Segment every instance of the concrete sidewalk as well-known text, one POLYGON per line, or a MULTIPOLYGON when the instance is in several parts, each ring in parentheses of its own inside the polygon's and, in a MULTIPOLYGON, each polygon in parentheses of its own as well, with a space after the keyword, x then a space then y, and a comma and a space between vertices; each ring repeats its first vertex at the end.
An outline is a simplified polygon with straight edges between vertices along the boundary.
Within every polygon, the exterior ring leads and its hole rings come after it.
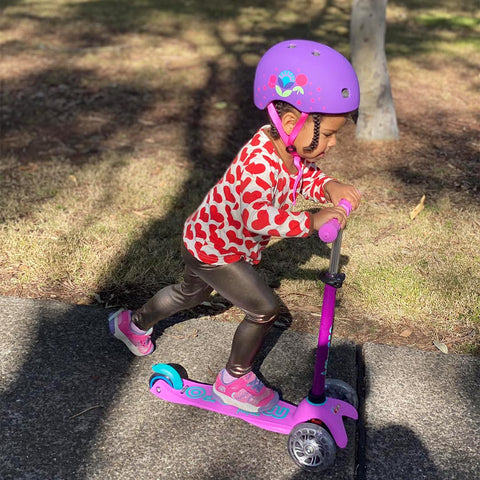
MULTIPOLYGON (((148 480, 153 479, 211 480, 244 479, 398 479, 479 479, 480 451, 480 357, 446 355, 371 344, 360 346, 334 338, 329 364, 329 376, 343 379, 358 388, 361 400, 359 422, 346 421, 349 444, 345 450, 338 450, 334 468, 320 474, 307 473, 296 467, 286 451, 287 436, 261 430, 240 420, 194 408, 162 402, 149 392, 148 383, 153 363, 175 363, 184 366, 190 378, 203 382, 212 382, 216 373, 224 366, 236 324, 223 321, 221 315, 167 323, 157 340, 157 352, 146 358, 133 357, 123 344, 109 337, 106 325, 107 312, 100 307, 68 305, 56 302, 0 297, 3 331, 0 341, 1 417, 0 478, 17 480, 116 479, 148 480)), ((273 330, 261 357, 260 373, 290 401, 297 404, 307 393, 311 382, 316 336, 291 331, 273 330)))

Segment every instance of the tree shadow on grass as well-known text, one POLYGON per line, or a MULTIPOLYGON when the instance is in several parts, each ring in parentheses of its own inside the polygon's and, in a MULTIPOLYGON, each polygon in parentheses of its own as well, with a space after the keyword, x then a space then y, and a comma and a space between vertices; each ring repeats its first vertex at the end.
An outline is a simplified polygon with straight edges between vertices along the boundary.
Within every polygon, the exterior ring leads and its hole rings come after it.
MULTIPOLYGON (((3 99, 2 109, 9 114, 2 126, 1 153, 5 155, 0 177, 0 206, 4 205, 0 218, 5 221, 26 217, 45 202, 54 199, 60 191, 72 187, 72 174, 105 162, 102 156, 107 153, 112 158, 114 153, 121 160, 122 155, 132 154, 136 146, 119 141, 123 131, 134 130, 140 115, 152 108, 154 92, 133 85, 119 83, 105 85, 95 72, 89 70, 60 68, 56 67, 23 77, 21 91, 17 89, 7 81, 2 85, 10 94, 3 99)), ((114 163, 109 175, 114 175, 114 163)), ((108 193, 103 197, 106 204, 108 193)))
MULTIPOLYGON (((58 312, 41 306, 26 320, 23 309, 17 314, 30 324, 22 364, 15 372, 7 389, 2 395, 4 420, 8 427, 2 430, 7 447, 2 468, 6 478, 87 478, 86 468, 87 460, 95 451, 95 439, 99 434, 109 407, 119 394, 123 380, 138 359, 107 339, 106 310, 90 307, 58 307, 58 312), (77 441, 67 446, 63 440, 73 435, 77 441)), ((18 83, 23 89, 12 83, 7 89, 9 95, 3 106, 8 118, 2 134, 10 134, 16 130, 35 135, 41 130, 45 149, 52 156, 52 143, 58 146, 57 154, 69 156, 78 165, 98 161, 98 155, 107 144, 107 140, 123 129, 134 129, 140 115, 151 107, 153 100, 162 100, 163 91, 155 92, 119 82, 92 90, 84 84, 102 84, 102 79, 96 79, 93 72, 56 67, 25 77, 18 83), (102 132, 77 132, 78 119, 104 116, 112 119, 103 126, 102 132), (78 145, 84 145, 76 157, 78 145)), ((238 149, 264 121, 263 114, 253 111, 251 104, 251 85, 254 69, 241 61, 238 53, 236 69, 232 72, 227 85, 219 83, 219 66, 215 61, 209 64, 209 94, 202 89, 193 94, 187 116, 187 138, 189 154, 193 166, 190 177, 172 205, 171 214, 186 217, 185 213, 201 200, 195 184, 200 176, 203 182, 213 184, 233 158, 234 151, 212 156, 203 145, 209 134, 203 122, 205 113, 212 109, 212 93, 222 93, 238 109, 231 115, 228 143, 238 149)), ((153 236, 162 239, 176 234, 181 238, 181 222, 176 223, 178 231, 172 233, 172 224, 159 221, 153 223, 146 234, 137 241, 141 244, 153 236)), ((28 152, 30 144, 19 144, 14 141, 6 149, 10 155, 25 159, 27 165, 41 146, 37 143, 34 151, 28 152)), ((121 272, 134 260, 137 246, 118 259, 117 269, 121 272)), ((270 41, 266 40, 252 46, 251 53, 258 54, 270 41)), ((9 44, 9 53, 14 55, 19 45, 9 44)), ((15 333, 16 326, 14 320, 8 329, 15 333)), ((108 43, 104 37, 98 39, 103 46, 108 43)), ((6 201, 7 192, 2 189, 2 196, 6 201)), ((42 161, 42 156, 36 156, 35 161, 42 161)), ((28 207, 21 215, 28 215, 28 207)), ((235 56, 233 48, 229 53, 235 56)), ((12 168, 18 170, 18 163, 12 168)))
MULTIPOLYGON (((106 330, 106 311, 93 307, 61 308, 56 313, 41 307, 31 320, 23 363, 0 400, 10 407, 3 409, 7 429, 2 428, 8 447, 4 467, 8 478, 88 478, 84 470, 86 459, 95 451, 95 438, 99 433, 109 406, 120 394, 122 379, 136 373, 132 367, 138 361, 127 352, 108 342, 106 330), (63 446, 62 439, 75 434, 78 440, 73 451, 63 446)), ((312 15, 309 24, 285 24, 284 29, 277 25, 273 31, 262 31, 258 39, 238 50, 238 43, 225 41, 218 29, 216 35, 226 54, 235 59, 236 66, 223 81, 220 77, 222 66, 218 60, 209 60, 208 93, 203 88, 193 92, 186 115, 185 140, 192 167, 189 178, 173 203, 169 216, 180 217, 174 224, 161 221, 153 222, 146 233, 138 238, 135 247, 120 256, 110 276, 117 279, 136 259, 135 248, 155 237, 161 242, 174 236, 181 237, 182 220, 201 200, 198 181, 212 185, 220 177, 238 149, 265 120, 264 115, 254 109, 251 102, 251 90, 254 68, 242 59, 246 55, 259 55, 271 44, 289 37, 314 37, 336 46, 335 41, 348 43, 344 35, 329 29, 321 10, 312 15), (211 154, 204 144, 213 131, 203 122, 218 94, 237 108, 228 119, 229 134, 222 133, 225 147, 222 154, 211 154)), ((137 119, 156 102, 166 100, 166 91, 153 91, 113 79, 110 85, 92 89, 84 86, 82 79, 90 83, 101 82, 93 72, 56 66, 22 79, 20 88, 3 84, 14 96, 2 105, 8 118, 15 120, 17 127, 34 135, 43 133, 45 149, 51 150, 53 144, 58 145, 58 154, 71 155, 76 163, 98 161, 98 154, 108 147, 107 140, 123 129, 132 130, 138 127, 137 119), (101 136, 95 130, 87 134, 77 132, 73 109, 86 116, 104 115, 112 118, 103 128, 101 136), (75 155, 78 145, 84 146, 79 152, 75 155), (45 88, 35 91, 39 85, 45 88)), ((82 2, 78 7, 76 19, 93 20, 107 28, 101 35, 86 36, 72 28, 64 35, 75 47, 71 52, 86 45, 110 45, 114 34, 141 30, 145 14, 172 8, 173 2, 153 3, 146 10, 144 4, 97 2, 82 2), (116 8, 126 11, 118 24, 109 15, 116 8)), ((223 10, 216 3, 190 2, 192 13, 202 13, 205 20, 213 13, 215 18, 236 18, 240 8, 236 3, 223 10)), ((286 252, 292 259, 293 275, 300 274, 298 270, 308 257, 307 251, 295 246, 296 256, 279 245, 268 253, 272 262, 286 252)), ((30 160, 38 153, 40 145, 12 143, 6 153, 30 160)), ((8 54, 14 55, 25 46, 11 42, 7 47, 8 54)), ((49 19, 38 18, 39 29, 60 27, 59 23, 49 26, 49 19)), ((110 292, 112 287, 108 278, 98 291, 110 292)), ((150 254, 161 256, 166 252, 160 247, 150 254)), ((14 321, 9 330, 15 335, 18 328, 14 321)), ((7 122, 2 133, 11 133, 11 126, 7 122)), ((174 9, 183 9, 187 3, 176 3, 174 9)), ((6 190, 2 189, 2 200, 6 199, 6 190)), ((133 140, 140 142, 143 138, 132 136, 133 140)), ((133 147, 126 144, 126 154, 133 147)), ((23 310, 16 314, 22 318, 23 310)), ((327 1, 326 8, 333 4, 327 1)))
MULTIPOLYGON (((480 132, 474 128, 464 127, 462 132, 453 132, 447 127, 434 132, 430 130, 422 132, 422 127, 418 124, 417 129, 419 135, 428 135, 431 139, 431 152, 414 152, 413 158, 408 158, 405 163, 399 162, 391 171, 394 177, 402 181, 409 190, 426 192, 433 200, 437 200, 446 194, 457 203, 470 204, 478 207, 480 203, 480 156, 478 146, 480 139, 480 132)), ((441 125, 448 116, 438 111, 438 124, 441 125)))

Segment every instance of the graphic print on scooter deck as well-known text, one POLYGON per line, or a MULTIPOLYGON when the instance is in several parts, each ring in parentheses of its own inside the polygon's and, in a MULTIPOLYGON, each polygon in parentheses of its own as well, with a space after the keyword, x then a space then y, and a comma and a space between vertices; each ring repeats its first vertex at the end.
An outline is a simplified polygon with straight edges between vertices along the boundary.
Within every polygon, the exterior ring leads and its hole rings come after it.
MULTIPOLYGON (((179 392, 192 399, 201 399, 206 402, 219 403, 212 395, 208 395, 206 389, 198 386, 190 387, 186 386, 179 392)), ((255 413, 249 412, 239 409, 236 410, 239 415, 252 416, 258 416, 263 415, 280 419, 286 418, 290 410, 290 409, 284 407, 279 405, 277 405, 268 411, 255 413)))
POLYGON ((297 406, 281 400, 270 411, 255 413, 243 411, 234 406, 224 404, 214 398, 212 392, 212 385, 199 383, 186 379, 179 382, 172 382, 172 378, 165 378, 165 376, 153 376, 150 382, 150 392, 160 399, 175 403, 193 406, 212 411, 233 417, 239 418, 247 422, 265 429, 279 433, 288 434, 295 422, 294 417, 297 406), (172 387, 172 383, 176 383, 176 387, 172 387))
POLYGON ((215 400, 212 395, 212 384, 202 384, 189 380, 180 380, 176 382, 169 378, 154 376, 150 384, 150 392, 162 400, 196 407, 241 419, 258 427, 271 431, 284 434, 289 434, 294 426, 304 422, 308 422, 313 418, 321 419, 331 433, 337 444, 341 449, 347 445, 347 437, 342 417, 357 419, 358 415, 356 409, 346 402, 327 397, 327 401, 322 404, 313 404, 306 398, 297 406, 282 400, 268 412, 256 413, 245 412, 234 406, 227 405, 215 400), (172 387, 172 383, 176 383, 176 387, 172 387))

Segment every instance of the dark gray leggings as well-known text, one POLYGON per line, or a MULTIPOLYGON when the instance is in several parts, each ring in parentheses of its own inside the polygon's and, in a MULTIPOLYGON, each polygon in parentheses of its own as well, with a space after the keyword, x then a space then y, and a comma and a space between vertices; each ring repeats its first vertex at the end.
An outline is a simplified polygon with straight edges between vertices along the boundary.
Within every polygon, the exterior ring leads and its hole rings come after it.
POLYGON ((279 311, 279 303, 273 292, 260 277, 251 265, 243 260, 227 265, 211 265, 200 262, 188 252, 182 243, 182 256, 185 263, 184 279, 181 283, 165 287, 154 295, 147 303, 133 314, 133 321, 141 329, 147 330, 158 322, 170 316, 179 311, 194 307, 207 299, 213 290, 235 305, 245 311, 246 315, 243 321, 239 325, 234 335, 230 356, 226 368, 231 375, 238 377, 250 371, 256 356, 279 311))

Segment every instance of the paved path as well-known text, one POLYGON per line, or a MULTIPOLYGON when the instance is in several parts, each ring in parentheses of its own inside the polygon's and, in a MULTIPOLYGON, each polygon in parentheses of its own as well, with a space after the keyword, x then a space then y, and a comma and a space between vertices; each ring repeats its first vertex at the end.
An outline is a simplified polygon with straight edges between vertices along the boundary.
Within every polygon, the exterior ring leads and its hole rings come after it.
MULTIPOLYGON (((167 322, 157 341, 157 351, 148 358, 133 357, 121 343, 110 338, 106 328, 106 311, 98 307, 68 305, 56 302, 0 297, 3 333, 0 339, 0 478, 5 480, 130 479, 232 480, 367 479, 459 479, 477 480, 479 476, 480 454, 480 358, 429 353, 410 349, 368 344, 361 347, 340 339, 333 339, 328 374, 358 387, 361 399, 360 422, 346 421, 350 441, 346 449, 338 451, 336 465, 320 475, 305 472, 296 467, 286 451, 286 436, 261 430, 242 421, 202 410, 163 402, 149 392, 148 383, 152 363, 180 363, 194 380, 212 382, 217 371, 223 367, 236 325, 222 320, 222 316, 197 318, 184 322, 167 322)), ((261 359, 260 371, 289 401, 296 403, 306 395, 310 385, 316 337, 292 331, 273 330, 261 359)))

